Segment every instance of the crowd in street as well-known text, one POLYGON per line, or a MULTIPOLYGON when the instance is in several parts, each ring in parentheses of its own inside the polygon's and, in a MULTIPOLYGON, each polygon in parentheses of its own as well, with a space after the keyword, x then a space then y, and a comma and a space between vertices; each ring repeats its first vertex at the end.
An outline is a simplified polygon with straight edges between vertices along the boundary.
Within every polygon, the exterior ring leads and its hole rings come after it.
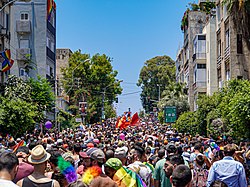
POLYGON ((188 133, 179 133, 174 129, 167 125, 163 125, 157 122, 145 122, 138 126, 128 127, 122 130, 116 128, 114 123, 95 124, 86 126, 81 126, 76 129, 65 128, 61 133, 54 130, 45 130, 42 132, 36 129, 32 133, 28 133, 21 137, 13 137, 10 135, 1 135, 0 153, 0 187, 13 187, 17 186, 24 187, 112 187, 206 187, 245 187, 250 186, 250 147, 249 140, 243 140, 239 142, 230 137, 223 136, 219 137, 206 137, 198 135, 192 136, 188 133))

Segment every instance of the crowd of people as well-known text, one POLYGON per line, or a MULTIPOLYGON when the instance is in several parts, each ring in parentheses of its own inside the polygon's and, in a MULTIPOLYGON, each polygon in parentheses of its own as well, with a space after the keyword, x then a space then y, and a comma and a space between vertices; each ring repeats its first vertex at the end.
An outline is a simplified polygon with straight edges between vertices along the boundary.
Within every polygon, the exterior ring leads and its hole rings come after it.
POLYGON ((67 128, 61 132, 50 130, 42 132, 36 130, 32 133, 26 134, 22 137, 13 137, 9 135, 2 135, 0 138, 1 142, 0 147, 0 187, 76 187, 88 186, 93 187, 203 187, 245 187, 250 186, 250 145, 247 139, 237 143, 232 137, 206 137, 198 135, 192 136, 188 133, 179 133, 174 129, 169 126, 160 124, 156 122, 147 122, 138 126, 128 127, 122 130, 115 128, 115 124, 111 123, 96 124, 87 126, 81 126, 75 130, 67 128))

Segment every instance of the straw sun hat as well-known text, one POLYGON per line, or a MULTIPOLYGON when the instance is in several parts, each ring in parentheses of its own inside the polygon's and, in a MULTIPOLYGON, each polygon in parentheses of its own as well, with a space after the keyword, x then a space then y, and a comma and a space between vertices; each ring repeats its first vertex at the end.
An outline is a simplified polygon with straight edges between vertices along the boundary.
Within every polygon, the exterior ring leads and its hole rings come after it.
POLYGON ((45 150, 42 145, 38 145, 32 149, 31 154, 28 158, 28 162, 32 164, 40 164, 45 162, 49 159, 51 155, 45 151, 45 150))

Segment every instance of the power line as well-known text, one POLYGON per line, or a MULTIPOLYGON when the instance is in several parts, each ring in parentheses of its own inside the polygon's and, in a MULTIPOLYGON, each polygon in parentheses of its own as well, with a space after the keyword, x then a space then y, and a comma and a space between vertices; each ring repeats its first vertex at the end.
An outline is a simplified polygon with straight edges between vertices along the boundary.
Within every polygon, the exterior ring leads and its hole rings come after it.
POLYGON ((120 95, 122 96, 130 95, 142 92, 140 91, 135 91, 137 92, 133 92, 122 94, 120 95))

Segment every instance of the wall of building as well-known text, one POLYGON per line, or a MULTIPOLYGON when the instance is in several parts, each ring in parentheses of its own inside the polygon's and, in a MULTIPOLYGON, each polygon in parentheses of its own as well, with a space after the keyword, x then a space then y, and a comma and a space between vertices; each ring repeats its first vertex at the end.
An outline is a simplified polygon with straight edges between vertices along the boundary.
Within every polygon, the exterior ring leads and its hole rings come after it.
POLYGON ((192 58, 194 53, 193 50, 193 40, 196 34, 198 34, 202 33, 202 30, 206 22, 206 15, 204 12, 194 11, 190 11, 188 14, 188 27, 187 31, 188 43, 186 50, 188 50, 189 55, 187 56, 188 58, 188 74, 189 78, 188 83, 188 97, 190 105, 190 110, 193 111, 194 109, 194 104, 193 106, 194 100, 194 91, 193 87, 194 81, 194 71, 193 62, 192 58))
POLYGON ((204 28, 203 33, 207 34, 206 35, 206 69, 207 76, 206 80, 207 84, 207 95, 211 95, 218 90, 217 71, 217 67, 216 48, 216 21, 215 17, 210 17, 209 21, 208 21, 206 26, 204 28))

